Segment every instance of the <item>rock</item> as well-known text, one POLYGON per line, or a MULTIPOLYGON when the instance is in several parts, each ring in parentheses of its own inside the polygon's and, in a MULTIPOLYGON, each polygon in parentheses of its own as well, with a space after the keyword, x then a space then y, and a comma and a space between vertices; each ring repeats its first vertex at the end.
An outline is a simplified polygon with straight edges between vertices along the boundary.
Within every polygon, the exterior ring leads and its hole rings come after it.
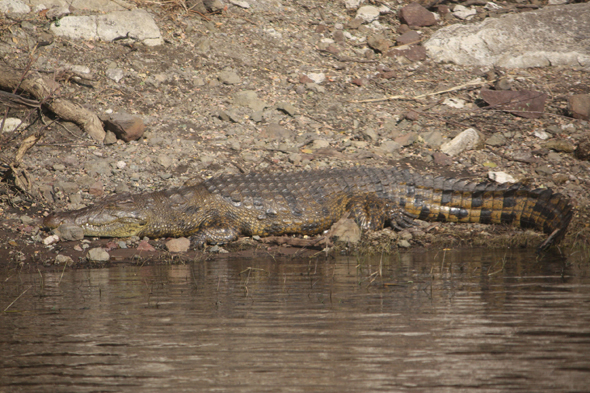
POLYGON ((118 138, 126 142, 140 139, 144 134, 146 127, 142 119, 138 116, 123 112, 118 113, 113 113, 102 119, 106 130, 113 132, 118 138))
POLYGON ((403 248, 410 248, 411 246, 410 242, 408 240, 400 239, 402 240, 398 240, 397 245, 398 247, 403 248))
POLYGON ((434 152, 432 155, 435 164, 441 166, 449 166, 453 164, 453 162, 451 158, 446 154, 439 152, 434 152))
POLYGON ((68 241, 76 241, 84 239, 84 232, 82 227, 74 225, 60 225, 57 229, 57 233, 61 240, 68 241))
POLYGON ((207 10, 207 11, 212 12, 219 12, 223 10, 225 6, 221 0, 202 0, 203 3, 207 10))
POLYGON ((115 192, 118 194, 129 193, 130 191, 129 187, 124 183, 119 183, 115 188, 115 192))
POLYGON ((559 134, 563 131, 562 130, 559 126, 553 125, 549 126, 546 129, 547 132, 554 135, 559 134))
POLYGON ((441 132, 439 131, 430 131, 432 132, 427 132, 420 135, 426 144, 431 147, 437 148, 441 146, 444 141, 444 139, 441 132))
POLYGON ((421 36, 418 32, 411 30, 409 30, 398 37, 396 38, 396 42, 400 45, 406 45, 414 43, 417 43, 421 41, 421 36))
POLYGON ((367 140, 373 141, 373 142, 377 141, 378 137, 378 135, 373 128, 369 128, 362 131, 362 133, 363 137, 367 140))
POLYGON ((71 13, 69 6, 65 5, 61 6, 55 6, 51 8, 47 11, 45 15, 47 19, 52 20, 60 19, 67 15, 71 13))
POLYGON ((574 152, 575 148, 575 146, 570 142, 566 140, 560 139, 555 139, 546 142, 542 144, 542 148, 554 150, 559 152, 570 153, 574 152))
POLYGON ((533 135, 540 139, 545 140, 546 140, 552 137, 552 135, 547 132, 543 130, 536 129, 533 131, 533 135))
POLYGON ((570 134, 574 133, 576 130, 576 128, 574 124, 570 123, 569 124, 565 124, 561 125, 561 130, 563 133, 570 134))
POLYGON ((328 238, 333 238, 337 242, 343 242, 348 243, 355 244, 359 242, 361 237, 361 232, 359 227, 353 219, 346 218, 342 218, 334 224, 333 224, 328 234, 328 238))
POLYGON ((365 78, 353 78, 352 80, 351 78, 351 83, 357 86, 361 87, 365 86, 369 84, 369 80, 365 78))
POLYGON ((138 244, 137 249, 136 247, 137 251, 144 251, 155 252, 156 250, 152 245, 151 246, 147 240, 141 240, 138 244))
POLYGON ((359 19, 367 23, 370 23, 378 19, 380 12, 378 8, 373 6, 361 6, 357 11, 356 15, 356 19, 359 19))
POLYGON ((119 68, 110 68, 105 71, 105 75, 110 79, 116 82, 116 83, 120 83, 118 82, 125 77, 125 74, 123 70, 119 68))
POLYGON ((67 16, 59 20, 59 24, 55 23, 51 24, 50 29, 55 35, 78 39, 93 40, 100 39, 104 41, 111 41, 125 37, 140 41, 147 46, 154 46, 163 44, 163 40, 159 29, 150 14, 146 10, 137 9, 132 11, 122 11, 112 12, 105 15, 73 16, 67 16))
POLYGON ((398 73, 395 71, 388 71, 384 72, 381 72, 377 75, 381 78, 385 79, 389 79, 396 78, 396 77, 398 73))
POLYGON ((209 38, 205 37, 201 37, 201 38, 197 40, 195 46, 195 50, 199 53, 203 54, 208 53, 211 49, 211 41, 209 38))
POLYGON ((226 110, 223 110, 219 111, 218 116, 221 120, 235 123, 239 123, 238 124, 242 122, 241 116, 235 111, 230 109, 226 110))
POLYGON ((276 104, 277 109, 293 117, 294 116, 298 113, 297 109, 291 104, 287 102, 280 102, 276 104))
POLYGON ((369 36, 367 40, 367 44, 373 49, 378 52, 385 53, 389 49, 391 45, 390 41, 386 39, 383 35, 377 34, 378 35, 373 35, 369 36))
POLYGON ((422 61, 426 59, 426 50, 423 46, 419 45, 411 45, 410 47, 403 49, 398 49, 394 48, 386 53, 386 56, 393 57, 402 56, 406 57, 409 61, 422 61))
POLYGON ((185 252, 189 250, 190 244, 190 240, 184 237, 173 239, 172 239, 167 242, 166 241, 166 246, 169 252, 185 252))
POLYGON ((416 121, 420 119, 420 112, 414 110, 410 110, 404 114, 405 119, 412 121, 416 121))
POLYGON ((469 25, 456 24, 445 27, 437 31, 425 44, 429 56, 434 60, 440 62, 450 62, 461 65, 492 66, 514 68, 538 67, 563 65, 586 66, 590 65, 590 24, 587 17, 590 13, 590 2, 560 6, 546 7, 540 10, 504 15, 499 18, 488 18, 480 23, 469 25))
POLYGON ((588 135, 583 139, 582 139, 576 148, 574 152, 576 158, 587 161, 590 160, 590 135, 588 135))
POLYGON ((20 14, 25 14, 31 11, 30 7, 24 2, 20 0, 0 0, 0 12, 5 14, 9 13, 20 14))
POLYGON ((399 12, 399 17, 401 22, 406 24, 410 27, 416 27, 431 26, 436 24, 436 19, 433 13, 429 11, 418 3, 412 3, 401 8, 399 12))
POLYGON ((90 262, 107 262, 111 259, 109 254, 105 249, 101 248, 93 248, 88 250, 86 257, 90 262))
POLYGON ((260 112, 264 110, 267 106, 265 102, 259 99, 256 92, 252 90, 246 90, 238 92, 234 95, 233 101, 234 105, 241 106, 249 107, 251 109, 256 112, 260 112))
POLYGON ((347 23, 347 28, 354 30, 358 29, 362 24, 365 21, 362 19, 358 18, 354 18, 347 23))
POLYGON ((499 80, 495 82, 495 89, 500 91, 505 90, 510 90, 512 89, 512 85, 509 79, 507 78, 500 78, 499 80))
POLYGON ((496 109, 504 110, 518 116, 528 118, 539 118, 543 115, 545 102, 547 98, 547 94, 537 91, 530 90, 512 91, 498 91, 486 89, 482 89, 480 93, 483 99, 490 105, 496 109))
POLYGON ((96 181, 96 182, 92 184, 89 188, 89 193, 97 197, 102 197, 104 194, 104 187, 102 182, 100 181, 96 181))
POLYGON ((481 141, 479 134, 475 129, 469 128, 458 135, 452 140, 448 142, 441 145, 441 151, 449 155, 450 156, 454 156, 463 152, 463 151, 470 150, 474 149, 481 141))
POLYGON ((250 152, 244 151, 240 153, 241 158, 246 162, 251 163, 258 163, 262 159, 261 156, 250 152))
POLYGON ((349 10, 358 8, 360 4, 363 0, 346 0, 344 1, 346 9, 350 9, 349 10))
POLYGON ((57 243, 59 240, 59 236, 57 235, 51 235, 43 239, 43 243, 46 245, 49 245, 57 243))
POLYGON ((77 184, 73 182, 61 182, 57 184, 57 187, 61 189, 66 195, 70 195, 75 194, 79 191, 79 188, 77 184))
POLYGON ((547 154, 546 159, 554 163, 558 163, 562 161, 562 158, 560 154, 552 151, 547 154))
POLYGON ((443 105, 449 106, 449 107, 457 109, 463 109, 465 106, 465 100, 457 98, 445 98, 443 102, 443 105))
POLYGON ((291 131, 284 127, 276 123, 271 123, 264 127, 261 132, 261 135, 268 139, 273 140, 286 139, 291 137, 291 131))
POLYGON ((488 177, 492 180, 496 182, 501 184, 506 183, 516 183, 516 180, 510 175, 504 172, 495 172, 489 171, 488 173, 488 177))
POLYGON ((411 240, 413 237, 412 233, 407 230, 403 230, 399 232, 398 236, 400 239, 407 240, 411 240))
POLYGON ((4 126, 2 130, 2 132, 12 132, 18 129, 19 126, 23 125, 24 128, 25 126, 21 120, 17 118, 6 118, 4 122, 4 126))
POLYGON ((498 132, 495 132, 491 137, 486 140, 486 144, 492 146, 503 146, 506 144, 507 140, 502 133, 498 132))
POLYGON ((160 154, 157 159, 157 162, 165 168, 169 168, 173 163, 173 159, 167 154, 160 154))
POLYGON ((288 158, 289 162, 294 163, 292 164, 298 165, 301 163, 302 159, 302 158, 301 154, 297 153, 291 153, 288 158))
POLYGON ((219 73, 218 77, 219 81, 225 84, 231 85, 238 84, 241 82, 241 78, 238 76, 236 72, 228 68, 226 68, 219 73))
POLYGON ((68 266, 70 266, 74 264, 74 262, 72 258, 71 257, 60 254, 59 254, 55 257, 54 264, 59 265, 65 264, 68 266))
POLYGON ((247 1, 234 0, 230 0, 230 3, 237 6, 245 9, 249 9, 250 7, 249 3, 245 2, 247 1))
POLYGON ((401 149, 401 144, 391 140, 387 140, 383 142, 382 142, 379 148, 383 153, 392 153, 397 151, 401 149))
POLYGON ((104 138, 103 143, 105 145, 111 145, 116 143, 117 142, 117 138, 116 134, 111 131, 107 131, 104 138))
POLYGON ((452 14, 459 19, 464 20, 469 20, 473 18, 477 13, 476 9, 472 7, 468 8, 459 4, 454 7, 452 14))
POLYGON ((402 146, 409 146, 413 144, 418 138, 417 134, 413 132, 409 132, 411 133, 403 134, 401 135, 396 138, 395 139, 395 143, 396 142, 402 146))
POLYGON ((327 148, 330 146, 330 142, 328 140, 320 139, 314 139, 310 147, 315 150, 320 149, 327 148))
POLYGON ((556 171, 552 168, 546 165, 542 165, 536 168, 535 167, 535 172, 540 175, 553 175, 555 172, 556 171))
POLYGON ((317 84, 321 84, 326 78, 325 74, 323 73, 308 73, 306 76, 310 79, 315 83, 317 84))
POLYGON ((125 4, 129 7, 129 3, 121 0, 117 1, 93 0, 66 0, 68 1, 60 0, 29 0, 32 2, 43 2, 47 4, 66 4, 71 5, 73 9, 78 10, 96 11, 104 13, 115 11, 122 11, 128 9, 119 4, 125 4))
POLYGON ((560 185, 564 184, 571 179, 570 178, 568 175, 559 173, 556 173, 552 175, 552 178, 555 183, 560 185))
POLYGON ((577 119, 586 120, 590 120, 590 94, 579 94, 569 97, 568 101, 569 107, 573 117, 577 119))

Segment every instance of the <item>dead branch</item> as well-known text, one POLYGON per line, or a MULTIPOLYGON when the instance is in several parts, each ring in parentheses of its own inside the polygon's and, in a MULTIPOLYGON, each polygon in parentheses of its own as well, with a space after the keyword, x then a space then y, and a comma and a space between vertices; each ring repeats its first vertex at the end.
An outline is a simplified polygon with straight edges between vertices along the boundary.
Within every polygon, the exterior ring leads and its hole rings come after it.
POLYGON ((427 93, 411 97, 412 96, 399 95, 386 97, 377 99, 355 100, 348 101, 354 103, 367 103, 388 101, 395 100, 418 100, 427 97, 456 91, 464 89, 469 89, 482 86, 493 83, 495 81, 482 81, 474 80, 461 85, 456 86, 446 89, 429 93, 427 93))
POLYGON ((54 95, 59 85, 49 87, 52 82, 44 79, 37 72, 31 72, 23 78, 22 74, 3 64, 0 64, 0 88, 6 90, 13 91, 18 88, 26 92, 40 101, 45 106, 63 120, 74 122, 98 142, 102 142, 106 134, 103 128, 102 123, 96 115, 83 107, 68 100, 62 99, 54 95))

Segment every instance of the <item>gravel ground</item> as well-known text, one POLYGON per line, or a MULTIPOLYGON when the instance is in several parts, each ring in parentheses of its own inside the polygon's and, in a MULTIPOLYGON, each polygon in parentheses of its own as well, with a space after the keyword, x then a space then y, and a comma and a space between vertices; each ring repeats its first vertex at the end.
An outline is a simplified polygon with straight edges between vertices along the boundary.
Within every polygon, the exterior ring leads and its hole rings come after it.
MULTIPOLYGON (((63 242, 47 247, 41 242, 49 235, 39 228, 42 217, 54 209, 77 209, 109 194, 128 191, 136 193, 179 186, 189 179, 227 173, 262 171, 288 171, 361 165, 370 166, 400 164, 419 171, 486 179, 489 171, 502 171, 533 187, 550 187, 571 198, 577 210, 564 246, 582 245, 587 238, 590 162, 577 159, 573 151, 590 136, 589 122, 573 119, 568 111, 568 96, 589 93, 590 74, 583 68, 488 69, 410 60, 403 56, 387 56, 368 47, 367 40, 378 34, 394 43, 400 23, 396 13, 381 15, 378 26, 352 23, 355 12, 347 10, 342 3, 309 0, 284 3, 281 8, 260 0, 256 11, 231 7, 221 13, 202 15, 169 5, 139 4, 151 12, 165 39, 165 45, 150 48, 127 40, 86 42, 51 36, 52 44, 32 49, 35 44, 47 39, 46 20, 38 16, 19 21, 2 18, 0 52, 4 62, 17 70, 30 69, 61 77, 59 95, 102 116, 123 111, 139 116, 148 128, 138 141, 97 144, 72 123, 51 123, 51 114, 45 113, 44 137, 28 151, 21 165, 32 184, 30 195, 17 192, 8 180, 0 183, 0 212, 3 260, 25 263, 53 261, 58 252, 82 258, 87 247, 104 246, 108 241, 63 242), (492 87, 498 78, 515 90, 537 90, 548 94, 544 115, 536 120, 484 108, 479 91, 482 85, 492 87), (440 145, 469 128, 476 128, 484 140, 478 147, 451 158, 439 152, 440 145), (413 97, 460 86, 477 79, 481 85, 415 99, 396 99, 362 102, 392 96, 413 97), (78 84, 70 73, 54 73, 72 65, 88 67, 91 73, 78 84), (460 108, 448 105, 458 101, 460 108)), ((411 246, 484 244, 498 238, 497 246, 529 245, 543 236, 506 228, 475 225, 438 224, 420 227, 404 238, 411 246)), ((26 133, 44 128, 39 120, 25 133, 3 133, 0 154, 3 164, 9 163, 26 133)), ((399 245, 400 236, 386 230, 366 238, 365 244, 380 249, 399 245)), ((7 108, 8 116, 31 120, 36 116, 20 108, 7 108)), ((436 26, 421 28, 423 41, 441 26, 459 21, 446 18, 436 26)), ((110 242, 110 249, 136 245, 133 241, 122 244, 110 242)), ((149 241, 159 250, 163 242, 149 241)), ((475 20, 487 17, 483 12, 475 20)))

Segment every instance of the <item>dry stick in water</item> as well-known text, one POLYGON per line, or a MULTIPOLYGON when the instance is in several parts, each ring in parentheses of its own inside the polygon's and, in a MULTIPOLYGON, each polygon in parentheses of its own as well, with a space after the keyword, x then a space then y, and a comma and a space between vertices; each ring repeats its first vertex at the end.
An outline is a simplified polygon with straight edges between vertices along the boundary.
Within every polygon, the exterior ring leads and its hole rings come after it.
POLYGON ((5 312, 25 294, 28 290, 32 288, 32 285, 31 285, 26 289, 12 302, 4 309, 4 313, 5 312))

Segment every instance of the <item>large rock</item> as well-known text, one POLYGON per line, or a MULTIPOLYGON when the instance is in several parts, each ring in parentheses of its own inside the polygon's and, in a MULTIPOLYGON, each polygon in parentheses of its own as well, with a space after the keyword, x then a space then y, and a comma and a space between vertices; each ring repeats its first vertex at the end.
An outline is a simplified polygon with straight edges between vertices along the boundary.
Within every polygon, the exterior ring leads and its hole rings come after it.
POLYGON ((160 31, 150 14, 146 10, 124 11, 112 12, 106 15, 74 16, 67 16, 63 18, 57 23, 52 24, 50 28, 53 33, 60 36, 64 36, 77 39, 112 41, 119 38, 129 36, 130 38, 138 40, 149 46, 161 45, 163 42, 160 31))
POLYGON ((570 109, 574 118, 584 120, 590 120, 590 94, 578 94, 570 97, 568 101, 570 109))
POLYGON ((438 30, 425 45, 430 57, 439 62, 450 62, 462 65, 497 66, 513 68, 519 68, 564 65, 580 66, 590 66, 590 3, 580 3, 545 8, 541 10, 507 15, 497 18, 490 18, 478 24, 468 25, 455 24, 438 30))
POLYGON ((5 13, 16 13, 25 14, 30 12, 30 7, 20 0, 0 0, 0 12, 5 13))

